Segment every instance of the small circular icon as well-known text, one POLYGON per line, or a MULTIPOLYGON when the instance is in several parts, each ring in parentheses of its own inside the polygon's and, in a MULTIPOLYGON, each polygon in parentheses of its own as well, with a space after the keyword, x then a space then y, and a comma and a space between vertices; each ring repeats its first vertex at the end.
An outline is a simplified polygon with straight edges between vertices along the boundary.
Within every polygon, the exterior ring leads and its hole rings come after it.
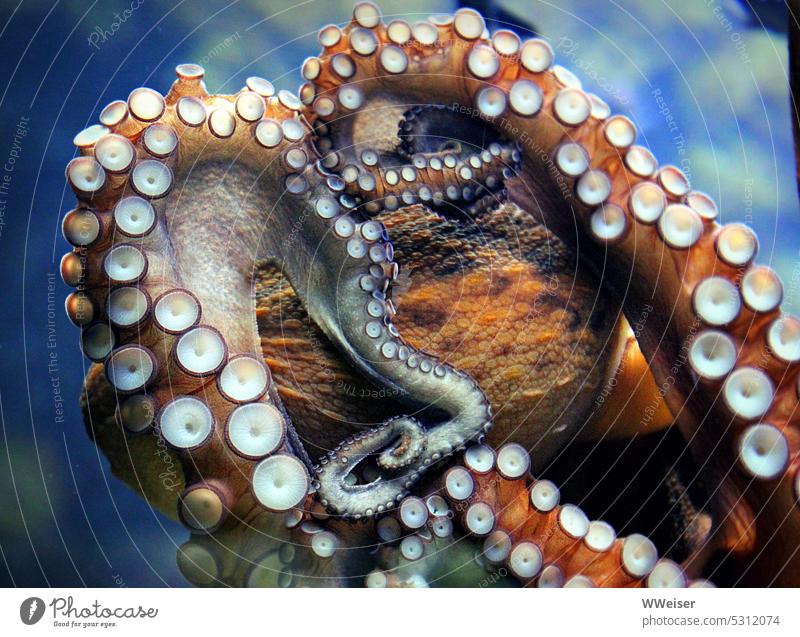
POLYGON ((37 623, 43 617, 45 610, 45 605, 43 599, 36 597, 30 597, 22 602, 20 609, 20 617, 23 623, 27 625, 32 625, 37 623))

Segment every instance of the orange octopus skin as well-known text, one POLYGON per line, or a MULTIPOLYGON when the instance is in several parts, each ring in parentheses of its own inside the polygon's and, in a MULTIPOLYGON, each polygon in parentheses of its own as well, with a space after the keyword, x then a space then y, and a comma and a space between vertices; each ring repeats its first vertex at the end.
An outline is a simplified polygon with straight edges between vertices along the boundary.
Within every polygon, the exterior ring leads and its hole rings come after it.
MULTIPOLYGON (((796 418, 800 321, 780 313, 781 283, 770 269, 753 264, 758 241, 744 225, 716 225, 716 206, 675 167, 659 167, 649 151, 634 145, 636 130, 627 117, 611 116, 604 102, 584 92, 574 75, 553 63, 552 48, 539 38, 521 43, 507 31, 488 36, 481 16, 468 8, 435 22, 383 24, 375 4, 359 3, 347 28, 326 27, 320 32, 323 54, 304 63, 300 101, 284 91, 274 98, 267 82, 252 80, 239 96, 208 96, 195 66, 179 66, 179 79, 166 99, 141 90, 103 113, 104 127, 81 132, 75 142, 87 155, 68 166, 68 178, 84 207, 66 218, 65 233, 77 250, 63 262, 64 279, 81 290, 66 303, 70 317, 83 327, 86 353, 105 363, 105 372, 119 393, 144 397, 117 401, 124 423, 144 430, 153 420, 179 452, 190 485, 181 497, 181 519, 196 531, 223 531, 258 506, 295 513, 312 485, 315 514, 324 522, 321 506, 343 515, 326 522, 344 538, 357 536, 347 520, 388 513, 419 533, 385 555, 391 570, 368 575, 366 584, 393 585, 397 560, 419 561, 437 529, 427 529, 429 514, 442 508, 408 494, 426 471, 443 477, 445 491, 457 510, 463 532, 481 538, 498 531, 483 553, 506 560, 520 579, 550 584, 625 586, 687 584, 681 567, 658 559, 653 545, 641 535, 615 541, 611 527, 591 523, 576 506, 554 504, 554 486, 527 479, 530 461, 524 448, 512 443, 495 452, 479 443, 465 450, 465 468, 441 466, 491 425, 492 412, 479 384, 450 365, 416 350, 400 337, 391 304, 378 307, 384 323, 366 323, 368 341, 359 329, 362 314, 335 315, 326 304, 331 294, 347 313, 353 299, 377 299, 396 282, 398 271, 386 233, 349 208, 361 201, 369 215, 413 201, 465 197, 473 176, 490 186, 501 172, 513 201, 569 244, 583 245, 581 259, 604 275, 601 283, 631 318, 648 302, 654 309, 636 336, 660 391, 710 484, 719 529, 707 552, 718 546, 731 552, 720 562, 741 576, 730 581, 796 584, 800 443, 796 418), (441 393, 445 422, 427 431, 407 416, 343 441, 306 477, 304 448, 259 358, 247 284, 260 245, 258 208, 251 198, 283 192, 273 211, 267 243, 279 256, 311 317, 360 370, 407 397, 428 400, 441 393), (413 165, 382 167, 357 121, 374 103, 444 103, 466 117, 478 117, 501 138, 511 136, 521 145, 520 172, 507 148, 468 160, 415 157, 413 165), (139 248, 116 234, 134 235, 139 223, 114 208, 129 183, 147 201, 166 197, 139 248), (230 422, 239 395, 232 377, 263 390, 244 393, 269 417, 252 441, 230 422), (377 453, 379 466, 399 471, 399 477, 354 488, 354 467, 377 453), (313 215, 295 252, 283 243, 296 213, 306 209, 313 215), (310 260, 309 242, 340 269, 339 279, 310 260), (175 182, 192 189, 189 202, 170 192, 174 175, 163 167, 174 166, 175 182), (126 292, 105 308, 112 284, 123 284, 126 292), (177 323, 158 311, 157 301, 166 298, 177 323), (181 162, 204 157, 199 176, 181 162), (400 453, 390 442, 400 434, 408 443, 400 453), (356 269, 368 253, 376 268, 356 269), (245 363, 233 363, 232 352, 249 354, 245 363), (197 99, 179 113, 179 97, 197 99), (308 164, 318 148, 323 154, 317 167, 308 164), (355 226, 366 242, 350 240, 355 226), (208 219, 209 227, 198 228, 195 217, 208 219), (297 112, 315 127, 311 135, 297 112), (207 329, 194 328, 201 313, 207 329), (161 218, 170 216, 168 235, 161 218), (118 157, 132 154, 124 167, 118 157)), ((314 532, 317 558, 336 560, 336 539, 314 532)))
MULTIPOLYGON (((590 280, 572 281, 574 265, 564 245, 542 229, 535 228, 510 206, 476 217, 481 241, 465 235, 459 224, 415 208, 379 217, 395 237, 395 252, 411 273, 397 302, 397 325, 415 347, 433 352, 474 376, 496 407, 494 426, 487 439, 496 446, 512 438, 534 451, 535 465, 541 467, 576 429, 559 423, 584 423, 591 415, 599 387, 609 374, 606 366, 616 364, 615 351, 621 345, 610 335, 615 314, 596 297, 596 284, 590 280)), ((335 446, 344 432, 353 433, 402 409, 390 394, 370 386, 350 369, 311 321, 276 267, 260 267, 257 283, 257 315, 264 354, 276 381, 282 399, 313 457, 335 446)), ((642 376, 634 355, 630 364, 619 368, 637 383, 642 376)), ((619 405, 630 399, 629 387, 624 386, 619 405)), ((660 413, 656 426, 672 419, 660 413)), ((646 386, 655 387, 648 375, 646 386)))
MULTIPOLYGON (((397 235, 396 252, 413 269, 407 292, 401 297, 398 323, 414 344, 439 354, 449 352, 455 365, 471 372, 486 390, 493 404, 503 404, 487 441, 498 445, 511 438, 534 450, 535 465, 547 461, 543 439, 577 389, 591 404, 602 369, 593 363, 603 349, 620 349, 610 334, 609 317, 596 319, 581 299, 590 297, 594 284, 588 280, 581 289, 559 272, 571 271, 568 254, 554 261, 552 249, 557 240, 545 232, 528 230, 524 237, 510 208, 491 211, 483 223, 501 232, 497 241, 472 245, 459 235, 459 225, 419 209, 410 209, 385 218, 386 225, 397 235), (548 273, 540 272, 534 258, 524 262, 502 246, 509 233, 522 242, 519 252, 532 253, 540 244, 547 246, 548 273), (456 271, 436 256, 446 245, 455 251, 456 271), (552 375, 543 374, 543 356, 554 359, 552 375), (461 328, 474 324, 477 316, 484 323, 479 330, 464 332, 461 328), (484 255, 463 259, 467 250, 480 250, 484 255), (485 306, 496 308, 491 321, 481 309, 485 306), (523 374, 525 366, 538 368, 536 376, 523 374), (515 377, 516 392, 509 392, 511 372, 515 377), (414 245, 427 245, 426 252, 415 250, 414 245), (570 369, 563 370, 563 360, 570 360, 570 369), (509 325, 525 326, 510 331, 509 325), (515 356, 520 360, 510 369, 515 356)), ((263 354, 277 385, 277 391, 312 456, 334 447, 345 431, 383 420, 403 407, 379 390, 368 385, 347 364, 309 319, 296 295, 275 266, 265 263, 258 268, 256 278, 256 311, 263 354)), ((166 473, 152 469, 175 463, 168 448, 147 437, 119 438, 113 411, 104 411, 102 406, 113 402, 99 366, 86 383, 95 429, 92 435, 107 455, 116 459, 113 465, 119 476, 162 511, 174 511, 174 499, 183 487, 183 474, 166 475, 169 489, 148 486, 147 475, 166 473), (152 468, 136 460, 141 458, 152 461, 152 468), (149 453, 137 447, 153 447, 149 453)), ((630 395, 640 383, 652 392, 655 384, 649 374, 640 382, 645 366, 634 340, 625 343, 622 362, 596 425, 585 427, 580 436, 590 436, 593 429, 618 432, 626 422, 624 408, 632 411, 649 403, 650 395, 631 402, 630 395)), ((583 422, 585 411, 576 407, 570 421, 583 422)), ((661 413, 654 426, 671 423, 671 415, 661 413)), ((616 364, 613 354, 608 356, 611 367, 616 364)))

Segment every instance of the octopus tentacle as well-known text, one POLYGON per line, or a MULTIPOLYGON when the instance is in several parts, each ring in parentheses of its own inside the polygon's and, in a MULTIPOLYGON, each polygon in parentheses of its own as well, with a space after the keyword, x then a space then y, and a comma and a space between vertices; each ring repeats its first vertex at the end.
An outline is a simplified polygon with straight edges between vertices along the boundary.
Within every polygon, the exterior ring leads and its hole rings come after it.
POLYGON ((349 120, 341 117, 334 122, 317 126, 315 144, 323 154, 322 163, 327 169, 334 170, 344 180, 348 194, 355 195, 358 203, 364 203, 362 210, 373 215, 385 209, 391 211, 420 201, 433 207, 459 207, 500 189, 504 181, 512 175, 520 156, 516 144, 501 139, 496 142, 485 139, 485 127, 478 128, 482 134, 461 132, 454 138, 448 127, 452 119, 464 120, 449 109, 433 109, 433 113, 446 112, 448 116, 429 122, 421 129, 409 126, 409 118, 416 117, 412 108, 400 123, 399 146, 381 150, 372 138, 342 146, 341 140, 350 138, 353 133, 342 124, 349 120), (429 146, 421 142, 434 140, 444 136, 449 137, 449 144, 429 146))
POLYGON ((375 523, 375 533, 381 542, 377 563, 381 567, 372 571, 364 579, 365 586, 372 588, 387 588, 445 586, 510 586, 514 584, 513 579, 495 569, 486 559, 481 548, 482 542, 473 540, 460 533, 453 521, 453 512, 444 498, 436 493, 426 491, 423 497, 408 496, 393 514, 382 517, 375 523))
MULTIPOLYGON (((498 205, 508 197, 504 189, 505 180, 512 176, 518 167, 520 156, 518 144, 499 137, 478 118, 470 118, 465 121, 464 117, 451 107, 437 106, 417 106, 406 113, 399 125, 398 135, 402 157, 411 161, 411 165, 399 168, 400 174, 410 174, 417 182, 400 197, 403 202, 421 200, 427 205, 444 213, 466 213, 470 218, 480 213, 482 209, 498 205)), ((384 190, 391 187, 394 180, 386 174, 379 176, 384 190)), ((374 199, 366 206, 376 206, 374 199)))
POLYGON ((369 516, 393 506, 429 466, 487 431, 491 424, 491 415, 485 395, 471 378, 432 356, 418 351, 403 340, 392 322, 394 307, 385 292, 398 271, 385 227, 351 208, 347 197, 334 198, 333 194, 344 187, 338 176, 326 176, 317 169, 307 169, 304 178, 308 190, 297 194, 315 209, 315 216, 304 224, 306 237, 315 248, 315 255, 307 259, 287 262, 287 273, 312 318, 349 360, 369 378, 395 392, 396 396, 424 410, 432 408, 441 413, 440 422, 423 431, 409 419, 391 421, 386 427, 366 432, 345 442, 325 458, 316 469, 315 480, 321 501, 333 511, 347 517, 369 516), (377 478, 368 484, 346 484, 344 479, 371 454, 383 451, 402 433, 411 436, 410 452, 401 453, 400 462, 390 462, 391 454, 381 453, 380 466, 395 465, 392 475, 377 478))
POLYGON ((590 521, 580 508, 572 504, 561 504, 559 488, 549 480, 533 480, 529 472, 530 462, 527 452, 519 445, 511 442, 496 451, 482 445, 469 448, 464 455, 463 464, 453 466, 442 478, 442 493, 450 503, 466 532, 484 540, 484 554, 490 562, 504 564, 520 582, 540 587, 573 586, 627 587, 634 586, 685 586, 689 584, 681 566, 669 560, 659 560, 657 550, 650 540, 638 533, 618 539, 613 528, 604 521, 590 521))
POLYGON ((405 493, 410 484, 407 476, 390 480, 384 480, 367 488, 364 484, 357 484, 357 474, 353 473, 361 462, 374 453, 376 449, 389 448, 382 452, 376 462, 381 468, 390 471, 406 468, 419 460, 427 444, 425 432, 419 423, 410 418, 397 418, 389 421, 379 428, 346 440, 321 461, 316 474, 323 505, 339 512, 339 502, 347 503, 345 511, 354 516, 371 515, 376 507, 381 511, 394 506, 398 493, 405 493), (409 439, 404 443, 399 442, 405 435, 409 439))
POLYGON ((64 280, 78 289, 67 300, 67 313, 82 329, 83 350, 90 359, 103 363, 106 377, 114 389, 120 423, 128 431, 142 433, 152 429, 181 456, 188 485, 180 499, 179 516, 191 529, 214 531, 239 502, 254 497, 262 506, 277 510, 289 509, 305 499, 309 484, 305 459, 261 357, 250 284, 251 263, 262 246, 262 206, 238 197, 226 200, 222 185, 246 186, 255 191, 284 172, 282 161, 292 152, 301 152, 305 130, 290 94, 273 97, 271 84, 253 77, 237 96, 211 96, 205 91, 200 67, 183 64, 177 68, 178 78, 166 98, 151 89, 135 89, 126 102, 113 103, 100 115, 104 124, 79 133, 75 141, 83 153, 67 165, 67 177, 81 204, 64 219, 64 235, 76 248, 61 261, 64 280))
POLYGON ((660 559, 654 543, 639 533, 619 539, 612 526, 602 520, 591 521, 577 505, 560 503, 560 490, 550 480, 533 480, 528 452, 515 442, 496 450, 482 444, 468 447, 458 463, 451 466, 435 484, 423 490, 420 496, 407 496, 391 514, 380 518, 376 524, 376 533, 383 543, 382 556, 383 569, 370 573, 365 581, 368 587, 426 586, 430 580, 447 576, 454 563, 446 551, 460 529, 475 541, 466 544, 466 550, 472 554, 457 561, 459 565, 480 566, 480 571, 470 575, 473 585, 500 584, 504 571, 524 585, 542 587, 667 587, 710 586, 706 580, 690 580, 683 566, 668 559, 660 559))
POLYGON ((471 202, 502 187, 503 180, 511 175, 512 168, 519 157, 518 151, 510 146, 495 143, 479 154, 474 152, 462 160, 454 153, 443 153, 441 160, 437 155, 430 157, 420 153, 414 155, 413 164, 389 167, 370 165, 372 159, 363 157, 358 165, 348 164, 342 170, 343 177, 348 184, 348 192, 358 195, 360 201, 366 202, 364 209, 370 212, 377 212, 384 207, 388 210, 396 209, 400 205, 408 205, 421 201, 433 206, 441 206, 446 203, 452 206, 471 202))
MULTIPOLYGON (((249 513, 241 521, 226 524, 212 535, 196 533, 177 550, 177 564, 184 577, 195 586, 206 587, 224 586, 269 588, 339 586, 350 579, 353 565, 361 561, 353 559, 350 551, 341 551, 343 539, 339 529, 330 528, 323 520, 315 518, 318 507, 309 498, 301 508, 282 513, 257 510, 249 513)), ((349 533, 348 542, 354 542, 357 534, 349 533)))
MULTIPOLYGON (((758 244, 749 228, 735 224, 719 227, 715 203, 703 193, 692 191, 686 176, 674 166, 659 166, 650 151, 635 145, 636 129, 625 116, 612 116, 604 102, 584 91, 574 74, 553 63, 553 50, 543 39, 528 40, 512 51, 488 36, 481 15, 465 8, 449 20, 400 26, 357 16, 340 32, 329 26, 320 36, 325 49, 314 85, 318 99, 336 97, 336 107, 330 115, 309 112, 309 117, 326 120, 363 107, 372 95, 396 93, 411 101, 455 104, 466 113, 479 113, 500 133, 511 133, 523 142, 524 156, 520 179, 531 189, 556 188, 569 201, 572 215, 565 215, 563 206, 541 212, 552 227, 569 237, 575 217, 581 230, 599 249, 588 250, 587 258, 605 262, 609 288, 623 298, 626 312, 631 316, 643 300, 655 297, 658 306, 639 339, 669 404, 697 454, 703 454, 721 439, 740 461, 739 487, 757 502, 771 495, 779 512, 771 523, 764 514, 757 519, 768 527, 755 532, 782 537, 797 526, 799 432, 797 425, 797 319, 780 316, 781 284, 772 269, 752 264, 758 244), (349 77, 338 76, 330 60, 345 55, 354 69, 349 77), (762 487, 750 485, 747 475, 767 483, 762 487)), ((360 13, 379 14, 372 5, 360 13)))
MULTIPOLYGON (((490 130, 479 117, 466 119, 451 107, 443 105, 414 105, 378 92, 366 105, 365 97, 357 85, 349 85, 338 99, 343 108, 338 108, 332 95, 318 94, 320 82, 324 82, 325 65, 320 58, 308 58, 303 66, 303 76, 308 81, 301 89, 300 94, 309 114, 315 121, 315 143, 323 157, 322 163, 342 177, 350 194, 357 194, 357 201, 365 203, 362 210, 373 214, 385 209, 390 211, 421 201, 426 205, 460 207, 500 188, 520 158, 516 144, 490 130), (391 121, 392 114, 399 119, 397 131, 379 124, 384 119, 391 121), (365 120, 357 116, 367 106, 371 115, 365 120)), ((336 53, 330 59, 326 66, 340 77, 350 77, 357 70, 353 60, 345 53, 336 53)))

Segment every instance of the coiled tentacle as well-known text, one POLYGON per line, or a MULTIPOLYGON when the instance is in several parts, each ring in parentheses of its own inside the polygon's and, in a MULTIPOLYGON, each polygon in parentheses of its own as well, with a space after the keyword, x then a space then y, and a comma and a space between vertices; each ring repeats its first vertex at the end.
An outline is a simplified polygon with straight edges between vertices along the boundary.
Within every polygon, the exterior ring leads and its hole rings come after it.
MULTIPOLYGON (((287 259, 286 272, 313 320, 321 327, 328 337, 362 373, 381 386, 390 388, 400 400, 427 411, 425 417, 440 421, 422 431, 408 419, 393 421, 386 427, 367 432, 345 442, 320 463, 315 478, 321 500, 334 512, 350 517, 372 515, 394 505, 429 466, 488 430, 491 420, 487 399, 471 378, 432 356, 418 351, 403 340, 391 321, 395 309, 385 293, 398 271, 385 227, 354 209, 347 195, 334 196, 343 190, 342 180, 319 167, 306 169, 302 191, 295 195, 313 206, 314 214, 304 225, 306 244, 314 247, 314 254, 302 259, 287 259), (346 484, 343 479, 352 473, 352 468, 370 455, 383 452, 402 432, 411 436, 415 456, 402 457, 392 475, 379 477, 367 484, 346 484), (440 416, 427 414, 435 410, 440 416)), ((389 465, 389 455, 382 454, 381 466, 389 465)))

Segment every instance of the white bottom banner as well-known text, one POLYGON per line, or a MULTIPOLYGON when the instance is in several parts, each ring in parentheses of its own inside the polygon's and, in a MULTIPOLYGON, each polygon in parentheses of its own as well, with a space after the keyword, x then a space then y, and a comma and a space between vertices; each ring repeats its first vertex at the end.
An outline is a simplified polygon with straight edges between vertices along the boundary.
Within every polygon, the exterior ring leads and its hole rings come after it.
POLYGON ((528 589, 483 590, 445 589, 431 590, 231 589, 3 589, 0 593, 0 635, 75 635, 100 632, 116 635, 168 634, 213 635, 275 634, 293 631, 305 636, 318 631, 327 637, 371 633, 384 637, 407 636, 412 631, 473 635, 533 634, 537 635, 560 634, 579 635, 584 630, 617 636, 654 634, 731 635, 798 635, 798 594, 796 589, 694 589, 659 592, 648 590, 550 590, 528 589))

